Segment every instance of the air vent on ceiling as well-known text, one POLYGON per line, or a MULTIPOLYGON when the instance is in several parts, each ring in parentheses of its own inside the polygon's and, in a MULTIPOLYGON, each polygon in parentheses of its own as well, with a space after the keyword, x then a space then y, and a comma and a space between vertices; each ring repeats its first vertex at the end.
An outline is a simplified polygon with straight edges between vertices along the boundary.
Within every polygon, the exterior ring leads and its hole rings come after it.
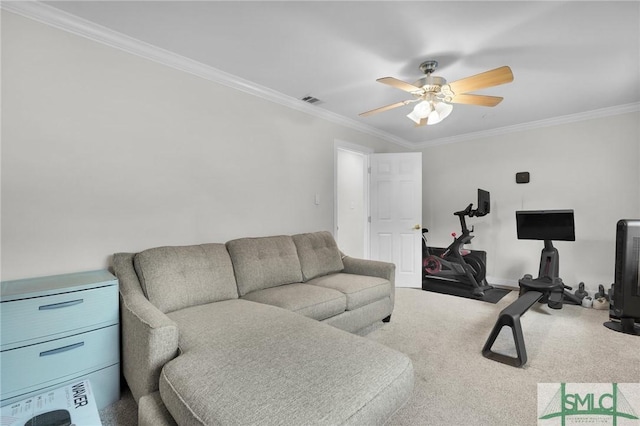
POLYGON ((317 104, 322 102, 319 99, 309 95, 302 98, 300 99, 303 101, 310 104, 317 104))

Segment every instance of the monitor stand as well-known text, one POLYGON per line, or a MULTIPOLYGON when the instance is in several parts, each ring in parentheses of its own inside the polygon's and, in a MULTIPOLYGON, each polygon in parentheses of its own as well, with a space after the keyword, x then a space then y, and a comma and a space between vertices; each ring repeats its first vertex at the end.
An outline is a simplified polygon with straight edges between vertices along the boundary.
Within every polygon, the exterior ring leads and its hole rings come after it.
MULTIPOLYGON (((548 288, 552 287, 556 284, 560 284, 571 291, 571 287, 565 286, 560 277, 558 272, 560 269, 560 257, 558 254, 558 249, 554 247, 551 240, 544 240, 544 248, 540 254, 540 267, 538 270, 538 278, 532 278, 531 275, 525 275, 519 282, 521 295, 528 289, 548 288)), ((575 305, 582 305, 582 299, 564 289, 561 294, 557 294, 554 290, 552 300, 545 299, 540 302, 548 304, 550 308, 558 309, 562 309, 562 303, 569 303, 575 305)))
POLYGON ((551 278, 551 279, 559 277, 559 256, 558 251, 553 245, 551 240, 544 240, 544 248, 541 253, 541 257, 540 261, 538 278, 547 277, 551 278))
MULTIPOLYGON (((558 280, 562 281, 559 277, 559 257, 558 250, 553 245, 551 240, 544 240, 544 247, 541 253, 540 265, 539 267, 538 280, 548 280, 552 282, 558 280)), ((578 297, 566 290, 564 290, 564 303, 580 305, 582 304, 582 300, 578 297)))

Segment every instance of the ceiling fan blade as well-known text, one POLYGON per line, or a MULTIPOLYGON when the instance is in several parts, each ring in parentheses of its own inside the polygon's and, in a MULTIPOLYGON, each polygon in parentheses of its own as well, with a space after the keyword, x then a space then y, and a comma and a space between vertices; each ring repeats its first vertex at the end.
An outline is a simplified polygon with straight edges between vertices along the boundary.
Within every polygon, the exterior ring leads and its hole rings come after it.
POLYGON ((495 106, 500 103, 504 99, 501 97, 483 95, 465 94, 455 95, 451 101, 451 103, 466 104, 484 106, 491 107, 495 106))
POLYGON ((427 118, 423 118, 421 119, 419 124, 417 123, 413 126, 416 127, 421 127, 427 124, 427 118))
POLYGON ((402 81, 392 77, 383 77, 385 78, 380 78, 375 81, 377 81, 391 86, 410 93, 422 92, 422 89, 409 83, 402 81))
POLYGON ((375 114, 376 113, 382 112, 395 108, 406 105, 412 101, 402 101, 392 104, 388 105, 368 111, 358 114, 363 117, 375 114))
POLYGON ((461 79, 448 84, 448 85, 455 95, 478 90, 503 84, 513 81, 513 74, 509 66, 504 66, 499 68, 481 73, 476 75, 461 79))

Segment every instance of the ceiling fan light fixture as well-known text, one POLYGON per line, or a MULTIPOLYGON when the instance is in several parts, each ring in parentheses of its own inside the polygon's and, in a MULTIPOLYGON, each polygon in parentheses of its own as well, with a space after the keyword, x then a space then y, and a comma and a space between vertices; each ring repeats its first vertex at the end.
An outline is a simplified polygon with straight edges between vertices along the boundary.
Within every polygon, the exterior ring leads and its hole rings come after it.
POLYGON ((428 115, 427 125, 432 125, 436 124, 440 122, 449 116, 453 109, 453 105, 442 102, 435 103, 433 111, 428 115))
POLYGON ((412 111, 412 112, 407 115, 407 117, 419 125, 421 122, 421 117, 417 116, 413 110, 412 111))
POLYGON ((427 101, 422 101, 415 106, 413 110, 413 114, 420 118, 427 118, 431 113, 434 109, 434 108, 431 102, 427 101))
POLYGON ((423 101, 417 104, 416 104, 411 113, 406 116, 419 125, 420 125, 423 119, 427 118, 430 114, 434 111, 432 103, 428 101, 423 101))
POLYGON ((453 103, 493 107, 500 103, 504 99, 500 97, 468 93, 491 87, 501 85, 513 81, 513 74, 509 66, 504 66, 478 74, 448 83, 446 79, 432 75, 438 65, 437 61, 429 60, 422 63, 419 68, 426 74, 413 84, 391 77, 385 77, 375 80, 411 94, 413 99, 398 102, 359 114, 361 116, 367 116, 406 105, 414 102, 418 102, 407 116, 419 126, 436 124, 447 118, 453 110, 453 103))

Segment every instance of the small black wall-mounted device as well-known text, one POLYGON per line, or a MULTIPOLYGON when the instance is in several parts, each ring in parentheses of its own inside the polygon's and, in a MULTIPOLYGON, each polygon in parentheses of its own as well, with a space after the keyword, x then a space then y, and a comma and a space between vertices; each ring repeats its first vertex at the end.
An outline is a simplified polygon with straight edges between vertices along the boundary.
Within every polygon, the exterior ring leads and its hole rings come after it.
POLYGON ((516 174, 516 183, 521 184, 530 182, 530 176, 529 172, 519 172, 517 173, 516 174))

